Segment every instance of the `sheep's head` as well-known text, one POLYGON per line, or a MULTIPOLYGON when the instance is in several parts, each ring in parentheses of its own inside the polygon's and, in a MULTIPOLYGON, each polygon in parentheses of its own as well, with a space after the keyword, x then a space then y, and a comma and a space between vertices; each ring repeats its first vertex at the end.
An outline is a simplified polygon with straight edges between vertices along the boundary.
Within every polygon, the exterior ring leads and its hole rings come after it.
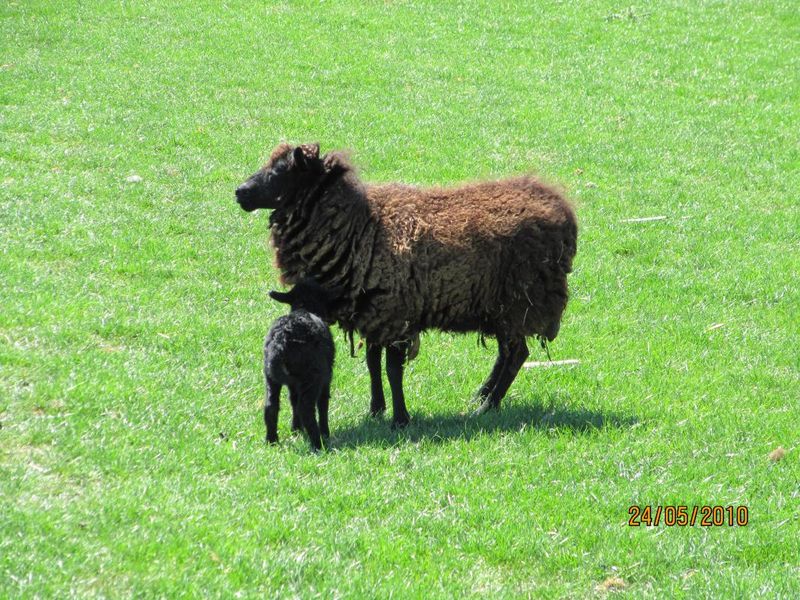
POLYGON ((270 291, 269 294, 272 299, 290 305, 292 310, 304 309, 326 320, 337 311, 341 303, 342 289, 327 289, 323 287, 313 278, 302 278, 289 292, 270 291))
POLYGON ((277 147, 264 167, 254 174, 236 189, 236 198, 241 208, 248 212, 258 209, 274 209, 279 207, 287 194, 297 187, 310 176, 323 171, 323 166, 319 156, 319 144, 306 144, 295 147, 284 143, 277 147))

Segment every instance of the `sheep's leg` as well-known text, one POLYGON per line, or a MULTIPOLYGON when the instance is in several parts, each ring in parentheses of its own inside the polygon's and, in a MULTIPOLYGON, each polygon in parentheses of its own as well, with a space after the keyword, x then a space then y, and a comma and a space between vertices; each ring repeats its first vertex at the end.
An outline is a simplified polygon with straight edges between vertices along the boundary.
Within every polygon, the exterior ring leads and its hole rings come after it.
POLYGON ((402 382, 404 364, 407 348, 407 343, 398 343, 387 346, 386 353, 386 369, 392 395, 393 407, 393 417, 392 428, 402 428, 408 425, 410 421, 410 416, 406 408, 404 397, 402 382))
POLYGON ((273 444, 278 442, 277 425, 280 399, 281 385, 267 378, 266 387, 266 398, 264 406, 264 418, 266 429, 266 441, 273 444))
POLYGON ((508 353, 506 344, 502 343, 498 343, 498 356, 496 361, 490 374, 486 380, 475 395, 475 399, 478 399, 482 401, 486 400, 496 385, 505 364, 508 358, 508 353))
POLYGON ((303 427, 308 435, 311 446, 314 451, 321 450, 321 442, 320 431, 317 423, 316 412, 319 396, 322 391, 317 381, 312 384, 304 385, 298 392, 298 408, 303 427))
POLYGON ((298 395, 296 391, 293 387, 290 387, 289 392, 290 396, 290 400, 292 408, 292 420, 291 429, 293 432, 302 431, 302 423, 298 406, 298 395))
POLYGON ((508 345, 508 356, 498 377, 495 385, 488 397, 476 412, 477 415, 492 409, 499 409, 501 401, 510 387, 529 354, 524 338, 511 341, 508 345))
POLYGON ((317 407, 319 419, 319 427, 322 438, 328 438, 330 435, 328 419, 328 415, 330 392, 330 381, 328 381, 319 397, 317 403, 317 407))
POLYGON ((367 350, 366 355, 367 365, 370 377, 371 389, 370 415, 374 416, 379 416, 385 411, 386 405, 382 383, 381 365, 382 347, 378 345, 367 342, 367 350))

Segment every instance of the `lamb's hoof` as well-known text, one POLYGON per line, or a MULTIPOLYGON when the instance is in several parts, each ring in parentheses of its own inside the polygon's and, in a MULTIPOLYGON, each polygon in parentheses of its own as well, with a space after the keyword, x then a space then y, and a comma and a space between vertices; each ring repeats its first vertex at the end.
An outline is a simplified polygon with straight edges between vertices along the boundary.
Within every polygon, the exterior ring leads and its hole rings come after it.
POLYGON ((277 435, 273 436, 266 435, 266 443, 269 445, 274 445, 278 443, 278 439, 277 435))
POLYGON ((302 431, 302 427, 301 423, 297 422, 299 423, 292 422, 291 429, 292 432, 294 433, 302 431))
POLYGON ((499 403, 497 404, 492 403, 490 399, 487 399, 472 413, 471 417, 476 417, 481 415, 490 411, 499 411, 500 407, 499 403))

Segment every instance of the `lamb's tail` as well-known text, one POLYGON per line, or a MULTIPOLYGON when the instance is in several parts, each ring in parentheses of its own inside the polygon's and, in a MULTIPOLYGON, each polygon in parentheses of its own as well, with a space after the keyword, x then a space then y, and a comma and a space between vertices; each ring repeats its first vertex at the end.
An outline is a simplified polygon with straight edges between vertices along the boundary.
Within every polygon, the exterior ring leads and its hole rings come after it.
POLYGON ((418 332, 414 337, 409 340, 409 346, 407 351, 406 360, 408 362, 415 359, 419 353, 420 345, 420 336, 418 332))

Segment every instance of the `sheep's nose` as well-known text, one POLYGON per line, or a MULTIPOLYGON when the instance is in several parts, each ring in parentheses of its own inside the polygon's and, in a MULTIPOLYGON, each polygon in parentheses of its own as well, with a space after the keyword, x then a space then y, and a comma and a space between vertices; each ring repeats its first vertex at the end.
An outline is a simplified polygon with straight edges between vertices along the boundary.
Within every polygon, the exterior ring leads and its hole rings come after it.
POLYGON ((237 198, 237 199, 241 199, 244 195, 245 196, 250 187, 248 184, 242 184, 235 190, 235 194, 237 198))

